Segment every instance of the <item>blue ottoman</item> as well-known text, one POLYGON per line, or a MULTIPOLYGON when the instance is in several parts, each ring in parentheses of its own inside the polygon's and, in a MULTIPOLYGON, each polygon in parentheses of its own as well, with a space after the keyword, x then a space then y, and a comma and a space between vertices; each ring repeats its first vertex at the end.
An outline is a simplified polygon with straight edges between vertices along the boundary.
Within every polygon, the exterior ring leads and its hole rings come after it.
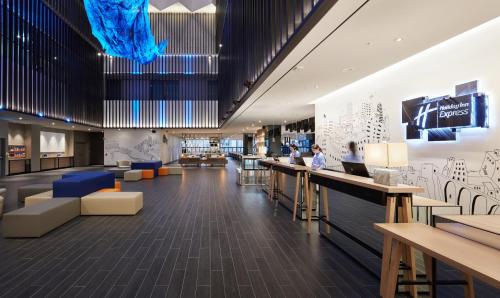
POLYGON ((65 174, 62 179, 53 182, 53 197, 82 197, 104 188, 114 188, 115 182, 115 177, 113 173, 107 172, 76 172, 78 173, 65 174))
POLYGON ((131 169, 134 170, 139 170, 150 169, 154 170, 154 176, 157 177, 158 175, 158 170, 162 165, 162 161, 145 161, 141 162, 132 162, 131 165, 131 169))

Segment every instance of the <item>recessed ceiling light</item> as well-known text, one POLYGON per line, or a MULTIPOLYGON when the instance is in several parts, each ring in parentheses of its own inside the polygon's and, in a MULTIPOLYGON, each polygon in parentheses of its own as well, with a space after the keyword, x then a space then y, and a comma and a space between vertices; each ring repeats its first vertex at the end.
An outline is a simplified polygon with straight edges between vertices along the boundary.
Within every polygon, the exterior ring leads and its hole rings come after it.
POLYGON ((102 52, 101 54, 100 52, 96 55, 101 56, 102 56, 102 52))
POLYGON ((260 121, 259 119, 258 123, 262 123, 261 119, 260 121))
POLYGON ((54 126, 56 124, 53 122, 50 124, 54 126))
POLYGON ((296 66, 292 69, 295 70, 303 70, 304 68, 304 66, 300 65, 296 66))
POLYGON ((23 120, 23 118, 21 117, 17 118, 20 120, 23 120))
POLYGON ((92 130, 90 129, 92 128, 88 128, 88 131, 92 130))
POLYGON ((287 123, 287 120, 282 121, 285 123, 287 123))
POLYGON ((319 89, 319 85, 315 85, 315 89, 319 89))
POLYGON ((52 59, 57 60, 59 58, 56 56, 52 59))
POLYGON ((348 72, 352 71, 354 69, 351 67, 347 67, 349 68, 345 68, 341 71, 345 73, 348 72))
POLYGON ((399 42, 403 41, 403 38, 401 37, 396 38, 394 40, 395 42, 399 42))
POLYGON ((219 44, 219 47, 222 48, 223 46, 223 44, 219 44))
POLYGON ((72 128, 75 128, 75 126, 72 126, 72 128))
POLYGON ((122 129, 118 128, 118 132, 119 131, 122 129))

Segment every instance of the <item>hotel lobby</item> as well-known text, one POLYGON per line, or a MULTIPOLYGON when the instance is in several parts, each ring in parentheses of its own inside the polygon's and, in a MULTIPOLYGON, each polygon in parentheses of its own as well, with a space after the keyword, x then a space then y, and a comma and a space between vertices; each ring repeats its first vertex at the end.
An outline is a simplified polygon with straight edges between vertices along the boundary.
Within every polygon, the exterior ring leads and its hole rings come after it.
POLYGON ((500 133, 497 116, 500 111, 500 2, 495 0, 244 0, 0 0, 0 297, 468 297, 500 297, 500 133))

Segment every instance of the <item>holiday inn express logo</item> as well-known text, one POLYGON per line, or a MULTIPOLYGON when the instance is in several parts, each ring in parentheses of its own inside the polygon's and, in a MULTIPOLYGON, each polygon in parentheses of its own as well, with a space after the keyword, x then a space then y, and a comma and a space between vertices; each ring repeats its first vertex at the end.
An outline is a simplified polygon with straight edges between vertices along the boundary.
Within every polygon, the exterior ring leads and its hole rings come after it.
POLYGON ((435 98, 421 97, 403 101, 402 106, 402 123, 407 125, 407 139, 422 139, 424 130, 428 132, 428 137, 429 141, 433 141, 456 140, 456 131, 462 128, 477 127, 488 127, 487 110, 488 112, 487 97, 485 94, 477 92, 477 81, 456 86, 456 96, 450 96, 448 95, 435 98))

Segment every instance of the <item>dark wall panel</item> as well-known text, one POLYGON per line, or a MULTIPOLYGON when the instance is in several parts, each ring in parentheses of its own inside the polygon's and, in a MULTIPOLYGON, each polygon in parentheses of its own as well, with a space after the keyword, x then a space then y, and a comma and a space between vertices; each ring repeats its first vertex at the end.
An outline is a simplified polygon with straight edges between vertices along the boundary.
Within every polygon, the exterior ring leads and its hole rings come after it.
POLYGON ((150 21, 153 34, 157 43, 163 40, 167 39, 169 43, 166 52, 168 54, 198 54, 211 55, 216 54, 215 40, 216 32, 216 22, 215 14, 207 13, 150 13, 150 21))
POLYGON ((47 117, 64 120, 69 118, 72 122, 97 126, 102 126, 102 103, 104 96, 104 87, 103 62, 93 47, 70 27, 46 5, 40 0, 0 0, 1 12, 0 33, 1 37, 0 52, 0 103, 3 109, 17 111, 32 114, 42 113, 47 117))
POLYGON ((285 49, 289 51, 292 41, 298 42, 309 28, 304 28, 306 23, 311 24, 317 21, 323 13, 333 6, 336 0, 247 0, 243 1, 217 0, 217 6, 221 8, 217 13, 217 39, 222 45, 219 52, 219 115, 220 123, 224 123, 238 107, 233 105, 233 101, 243 103, 250 89, 262 81, 262 75, 270 68, 280 63, 276 58, 286 56, 285 49), (312 15, 317 15, 317 19, 311 18, 312 15))

